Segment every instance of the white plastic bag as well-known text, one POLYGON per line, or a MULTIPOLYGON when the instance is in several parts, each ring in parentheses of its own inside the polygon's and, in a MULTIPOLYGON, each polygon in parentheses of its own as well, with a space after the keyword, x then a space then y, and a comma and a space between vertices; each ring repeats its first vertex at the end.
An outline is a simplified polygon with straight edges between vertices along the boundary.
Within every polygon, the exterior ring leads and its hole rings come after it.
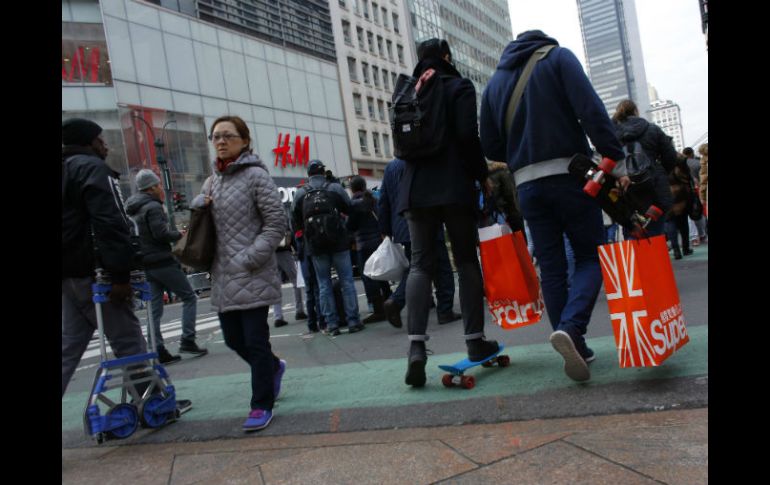
POLYGON ((386 237, 380 245, 369 258, 364 265, 364 275, 374 280, 385 281, 399 281, 405 269, 409 267, 409 263, 405 255, 403 247, 399 244, 393 243, 390 237, 386 237))
POLYGON ((304 277, 302 271, 301 264, 297 261, 295 261, 297 278, 296 276, 296 287, 299 288, 305 288, 305 282, 304 277))

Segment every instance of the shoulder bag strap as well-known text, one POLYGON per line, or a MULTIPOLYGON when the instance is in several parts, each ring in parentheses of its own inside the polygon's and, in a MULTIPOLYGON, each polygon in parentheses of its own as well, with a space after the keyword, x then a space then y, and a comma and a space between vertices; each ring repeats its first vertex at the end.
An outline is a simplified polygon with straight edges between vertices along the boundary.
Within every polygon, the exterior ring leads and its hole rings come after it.
POLYGON ((556 47, 556 45, 547 45, 538 49, 532 54, 523 70, 521 75, 515 87, 509 102, 505 120, 505 136, 508 137, 514 114, 527 83, 536 63, 545 57, 552 48, 556 47))

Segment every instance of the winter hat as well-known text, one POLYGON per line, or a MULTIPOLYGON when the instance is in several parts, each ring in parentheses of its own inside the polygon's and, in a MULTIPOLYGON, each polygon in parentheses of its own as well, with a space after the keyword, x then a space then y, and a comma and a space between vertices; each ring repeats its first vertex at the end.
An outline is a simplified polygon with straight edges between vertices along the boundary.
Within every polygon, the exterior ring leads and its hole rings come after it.
POLYGON ((148 169, 141 169, 137 174, 135 179, 138 191, 143 191, 151 187, 160 183, 160 179, 152 170, 148 169))
POLYGON ((79 118, 75 118, 62 121, 62 145, 68 145, 87 146, 91 144, 96 137, 103 131, 99 125, 92 121, 79 118))
POLYGON ((350 181, 350 187, 353 192, 362 192, 366 190, 366 182, 364 178, 356 174, 350 181))
POLYGON ((449 46, 446 40, 436 38, 432 38, 425 41, 420 44, 417 49, 418 61, 421 61, 426 58, 431 57, 442 58, 449 53, 451 59, 452 55, 449 46))
POLYGON ((316 159, 309 162, 307 172, 309 176, 316 175, 324 175, 325 167, 322 161, 316 159))

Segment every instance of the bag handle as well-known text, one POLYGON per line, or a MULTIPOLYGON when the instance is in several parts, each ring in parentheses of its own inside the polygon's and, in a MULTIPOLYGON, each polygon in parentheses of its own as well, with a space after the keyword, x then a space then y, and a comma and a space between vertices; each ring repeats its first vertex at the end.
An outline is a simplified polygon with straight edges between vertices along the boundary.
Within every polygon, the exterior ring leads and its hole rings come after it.
POLYGON ((505 136, 508 137, 514 114, 525 87, 533 70, 536 63, 547 55, 550 50, 557 46, 552 44, 541 47, 532 54, 524 68, 520 77, 515 87, 509 102, 505 120, 505 136))

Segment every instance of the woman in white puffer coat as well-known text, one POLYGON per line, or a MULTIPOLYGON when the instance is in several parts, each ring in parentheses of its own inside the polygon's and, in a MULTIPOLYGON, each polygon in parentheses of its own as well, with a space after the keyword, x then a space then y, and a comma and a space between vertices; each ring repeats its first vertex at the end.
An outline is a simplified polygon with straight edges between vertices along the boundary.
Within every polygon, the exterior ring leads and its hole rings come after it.
POLYGON ((273 354, 269 340, 268 307, 281 301, 281 284, 278 276, 275 252, 286 230, 286 220, 277 188, 259 157, 252 153, 249 129, 241 118, 234 116, 223 116, 214 121, 209 138, 213 143, 217 154, 212 173, 202 187, 203 203, 211 204, 216 233, 216 252, 211 270, 212 282, 211 306, 218 313, 225 343, 250 365, 252 392, 249 416, 242 426, 246 432, 265 428, 271 422, 274 402, 278 395, 286 363, 273 354))

